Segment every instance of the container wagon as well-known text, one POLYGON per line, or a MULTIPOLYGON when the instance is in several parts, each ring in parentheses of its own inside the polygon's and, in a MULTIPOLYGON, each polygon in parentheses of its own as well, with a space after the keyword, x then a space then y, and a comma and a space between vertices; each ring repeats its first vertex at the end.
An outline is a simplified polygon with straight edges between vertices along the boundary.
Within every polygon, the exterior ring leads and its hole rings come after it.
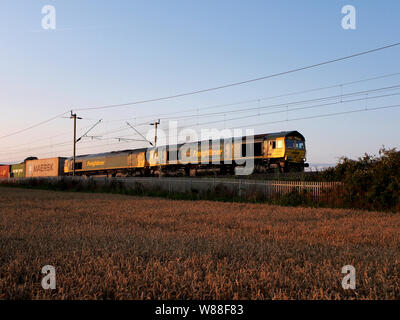
POLYGON ((10 176, 10 165, 0 165, 0 178, 9 178, 10 176))
POLYGON ((60 176, 64 175, 64 163, 66 158, 57 157, 55 158, 44 159, 32 160, 27 160, 25 170, 25 177, 29 178, 34 177, 53 177, 60 176))
POLYGON ((10 178, 24 178, 25 176, 25 163, 19 163, 21 164, 17 164, 11 165, 10 174, 10 178))

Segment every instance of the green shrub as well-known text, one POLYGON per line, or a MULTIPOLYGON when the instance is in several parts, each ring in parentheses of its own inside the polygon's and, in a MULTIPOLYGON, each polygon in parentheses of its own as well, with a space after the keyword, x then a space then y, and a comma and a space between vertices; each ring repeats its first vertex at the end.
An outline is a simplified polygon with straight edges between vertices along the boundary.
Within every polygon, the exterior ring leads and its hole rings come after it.
POLYGON ((341 181, 343 184, 343 202, 345 206, 373 210, 399 210, 400 206, 400 152, 395 149, 388 149, 382 148, 379 152, 379 156, 373 156, 366 154, 357 160, 353 160, 345 157, 341 158, 336 167, 325 170, 324 175, 326 179, 341 181))

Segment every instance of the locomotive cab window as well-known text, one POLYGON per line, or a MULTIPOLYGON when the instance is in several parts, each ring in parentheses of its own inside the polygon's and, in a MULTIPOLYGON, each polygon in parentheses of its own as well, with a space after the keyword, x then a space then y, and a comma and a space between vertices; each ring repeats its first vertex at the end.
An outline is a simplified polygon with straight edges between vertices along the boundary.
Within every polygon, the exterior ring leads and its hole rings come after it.
POLYGON ((295 141, 290 139, 287 139, 286 142, 286 148, 295 148, 295 141))
MULTIPOLYGON (((262 143, 260 142, 258 143, 254 143, 253 148, 254 148, 253 150, 254 156, 262 156, 262 143)), ((249 148, 249 152, 252 150, 251 145, 247 144, 243 143, 245 144, 242 144, 242 157, 246 157, 247 153, 247 148, 249 148)))
POLYGON ((246 144, 242 144, 242 157, 246 157, 246 153, 247 149, 246 151, 247 147, 246 149, 246 144))
POLYGON ((296 141, 296 147, 297 149, 301 149, 303 150, 305 149, 305 145, 304 141, 298 141, 300 140, 296 141))
POLYGON ((82 169, 82 162, 76 162, 75 165, 75 170, 79 170, 82 169))
POLYGON ((254 156, 261 156, 262 154, 262 144, 261 142, 259 143, 255 143, 254 146, 254 156))

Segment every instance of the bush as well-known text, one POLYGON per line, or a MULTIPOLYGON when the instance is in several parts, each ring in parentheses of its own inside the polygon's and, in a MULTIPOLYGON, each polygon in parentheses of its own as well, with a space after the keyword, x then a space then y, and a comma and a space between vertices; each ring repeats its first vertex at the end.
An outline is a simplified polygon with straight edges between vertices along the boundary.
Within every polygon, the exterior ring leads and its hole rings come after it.
POLYGON ((309 201, 308 201, 307 197, 306 192, 299 192, 296 190, 294 190, 281 196, 278 201, 279 204, 285 206, 302 206, 307 205, 309 201))
POLYGON ((341 181, 343 184, 343 201, 346 206, 371 210, 390 210, 394 211, 400 209, 400 152, 395 149, 388 149, 382 148, 379 152, 379 156, 373 156, 366 154, 357 160, 353 160, 345 157, 341 158, 336 167, 325 170, 324 175, 326 179, 341 181))

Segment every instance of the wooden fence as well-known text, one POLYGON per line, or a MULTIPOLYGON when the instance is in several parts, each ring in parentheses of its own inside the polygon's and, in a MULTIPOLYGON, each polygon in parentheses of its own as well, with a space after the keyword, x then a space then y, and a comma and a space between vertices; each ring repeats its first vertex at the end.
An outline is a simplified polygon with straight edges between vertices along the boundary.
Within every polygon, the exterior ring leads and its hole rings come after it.
MULTIPOLYGON (((164 177, 160 178, 154 177, 107 178, 101 177, 84 178, 82 177, 56 177, 54 178, 33 178, 36 180, 45 180, 50 183, 62 180, 70 181, 74 180, 79 181, 84 184, 90 181, 95 181, 97 185, 103 185, 115 182, 119 182, 128 187, 133 188, 141 187, 144 190, 152 190, 156 189, 166 191, 170 193, 176 192, 180 192, 184 193, 189 192, 215 192, 221 190, 227 194, 235 194, 239 196, 255 193, 262 194, 268 198, 278 198, 285 194, 294 191, 301 193, 305 193, 309 196, 316 199, 320 197, 323 193, 328 193, 342 184, 339 182, 324 182, 302 181, 282 181, 218 178, 182 178, 164 177)), ((30 179, 15 179, 11 178, 1 180, 13 183, 25 183, 30 179)))
POLYGON ((268 190, 268 194, 273 194, 282 195, 292 191, 296 191, 300 193, 304 193, 304 192, 313 197, 316 198, 320 197, 323 192, 327 192, 342 185, 340 182, 324 182, 302 181, 265 181, 268 190))

